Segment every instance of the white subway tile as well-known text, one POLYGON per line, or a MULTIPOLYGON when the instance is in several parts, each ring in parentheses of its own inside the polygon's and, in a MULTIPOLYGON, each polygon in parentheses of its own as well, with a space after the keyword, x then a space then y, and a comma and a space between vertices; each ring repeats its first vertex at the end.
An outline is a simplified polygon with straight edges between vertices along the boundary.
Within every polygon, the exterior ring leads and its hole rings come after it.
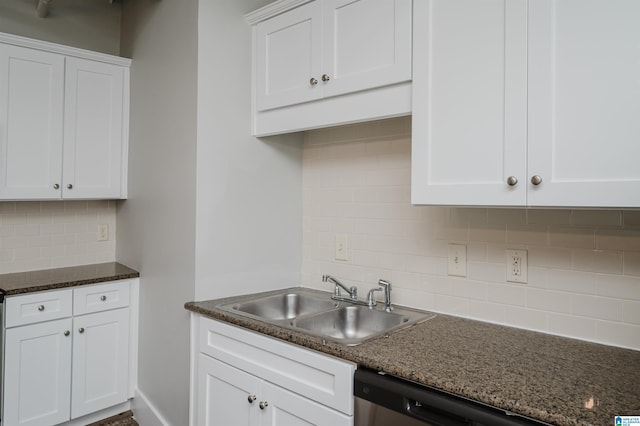
POLYGON ((450 277, 449 280, 450 293, 451 295, 468 299, 482 300, 486 300, 487 284, 482 282, 458 278, 450 277))
POLYGON ((633 324, 628 324, 604 321, 597 321, 597 340, 603 343, 634 349, 640 348, 640 326, 633 324))
POLYGON ((14 225, 14 233, 15 237, 22 237, 35 236, 40 234, 40 228, 38 224, 24 224, 20 225, 14 225))
POLYGON ((526 290, 524 286, 512 284, 489 284, 487 287, 487 301, 504 305, 515 306, 526 306, 526 290))
POLYGON ((42 202, 40 208, 41 212, 62 211, 65 209, 65 202, 63 201, 49 201, 45 202, 42 202))
POLYGON ((470 262, 487 262, 487 244, 483 243, 469 242, 467 245, 467 260, 470 262))
POLYGON ((548 288, 553 290, 564 291, 579 294, 597 294, 598 280, 596 273, 568 270, 550 269, 548 272, 548 288))
POLYGON ((9 262, 14 260, 14 249, 0 249, 0 265, 4 263, 9 262))
POLYGON ((548 314, 548 331, 551 333, 569 337, 574 337, 592 341, 596 339, 596 320, 592 319, 552 313, 548 314))
POLYGON ((514 243, 517 244, 521 244, 543 246, 547 245, 548 241, 548 227, 541 225, 530 225, 526 226, 514 225, 507 225, 506 240, 508 244, 514 243))
POLYGON ((25 237, 27 247, 47 247, 52 246, 53 240, 51 236, 47 235, 42 236, 40 235, 35 236, 25 237))
POLYGON ((12 213, 16 211, 16 202, 0 202, 0 215, 3 214, 8 213, 12 213))
POLYGON ((587 295, 571 295, 572 313, 574 315, 598 319, 608 320, 621 322, 623 315, 623 305, 621 300, 587 295))
POLYGON ((27 247, 23 248, 16 248, 14 251, 14 256, 15 260, 29 260, 36 259, 40 257, 40 249, 37 247, 27 247))
POLYGON ((445 313, 455 315, 467 316, 468 312, 468 308, 470 300, 465 298, 453 296, 444 295, 440 294, 435 294, 435 305, 434 310, 445 313))
POLYGON ((595 272, 609 274, 623 274, 623 261, 622 252, 594 250, 573 250, 573 269, 583 271, 595 272))
POLYGON ((29 260, 28 259, 26 268, 29 270, 42 270, 51 268, 51 259, 47 258, 38 258, 36 259, 29 260))
POLYGON ((601 229, 596 232, 596 238, 597 248, 601 250, 637 251, 640 251, 640 230, 631 230, 601 229))
POLYGON ((636 276, 640 277, 640 252, 625 252, 623 255, 624 258, 623 263, 623 274, 628 275, 636 276))
POLYGON ((572 226, 592 228, 613 227, 620 227, 622 224, 622 212, 617 210, 574 210, 572 213, 572 226))
MULTIPOLYGON (((0 238, 13 237, 14 233, 15 225, 9 225, 5 226, 0 226, 0 238)), ((0 239, 0 243, 1 245, 1 241, 0 239)))
POLYGON ((506 243, 507 239, 507 231, 506 226, 502 225, 488 225, 482 226, 476 225, 472 225, 469 229, 469 237, 470 241, 484 242, 493 243, 506 243))
POLYGON ((471 318, 478 319, 478 320, 491 322, 505 324, 507 316, 506 310, 506 306, 492 303, 476 301, 473 301, 469 303, 467 314, 471 318))
POLYGON ((6 249, 10 249, 25 248, 26 246, 26 242, 25 238, 21 237, 4 237, 0 242, 0 248, 6 249))
POLYGON ((623 212, 623 224, 625 228, 640 228, 640 210, 627 210, 623 212))
POLYGON ((627 323, 632 324, 640 325, 640 301, 629 301, 627 300, 622 302, 623 304, 623 322, 627 323))
POLYGON ((562 269, 572 269, 573 265, 572 260, 572 250, 563 248, 541 247, 528 247, 528 267, 535 266, 562 269))
POLYGON ((553 247, 582 248, 580 249, 596 249, 596 240, 595 231, 591 229, 575 228, 559 228, 551 227, 549 231, 549 245, 553 247))
POLYGON ((392 302, 401 306, 405 306, 413 308, 427 310, 431 311, 435 309, 436 304, 435 301, 437 295, 416 289, 411 289, 399 288, 393 290, 392 297, 392 302))
POLYGON ((526 209, 509 209, 493 208, 488 210, 488 224, 493 225, 526 225, 526 209))
POLYGON ((599 296, 623 299, 636 300, 640 300, 640 277, 613 275, 598 275, 597 278, 598 285, 597 289, 597 293, 599 296))
POLYGON ((22 201, 15 204, 15 211, 18 212, 25 212, 23 213, 32 212, 40 212, 41 208, 41 202, 39 201, 22 201))
POLYGON ((27 223, 27 213, 23 211, 22 212, 10 213, 2 213, 2 226, 13 225, 21 225, 27 223))
POLYGON ((504 263, 495 263, 473 262, 468 262, 468 278, 472 280, 482 281, 496 283, 502 283, 506 282, 506 268, 504 263))
POLYGON ((541 289, 527 288, 527 307, 530 308, 551 312, 566 313, 571 313, 571 296, 567 293, 541 289))
POLYGON ((529 263, 528 274, 526 287, 533 288, 547 289, 552 288, 550 283, 551 279, 550 280, 551 271, 553 271, 548 268, 531 266, 529 263))
POLYGON ((506 322, 516 327, 539 331, 547 331, 548 326, 547 323, 548 313, 543 311, 536 310, 519 307, 506 306, 506 312, 507 318, 506 322))
POLYGON ((560 226, 565 225, 569 226, 571 223, 571 210, 536 209, 528 209, 526 212, 526 223, 532 225, 558 225, 560 226))
POLYGON ((27 212, 27 224, 36 224, 40 225, 52 223, 53 218, 53 214, 49 211, 38 211, 36 212, 27 212))

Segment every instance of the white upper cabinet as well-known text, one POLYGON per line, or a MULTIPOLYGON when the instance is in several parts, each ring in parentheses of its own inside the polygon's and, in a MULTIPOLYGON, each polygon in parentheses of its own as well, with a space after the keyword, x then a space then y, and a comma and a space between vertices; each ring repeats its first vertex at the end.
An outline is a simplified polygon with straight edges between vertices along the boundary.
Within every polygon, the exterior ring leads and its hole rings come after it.
POLYGON ((412 0, 319 0, 313 1, 279 0, 249 15, 247 19, 253 25, 254 45, 254 102, 253 133, 257 135, 275 134, 407 114, 411 112, 411 80, 412 0))
POLYGON ((636 0, 538 0, 529 2, 529 120, 528 149, 529 170, 528 178, 538 174, 542 179, 541 184, 529 191, 528 204, 534 206, 557 205, 611 207, 639 207, 640 202, 640 3, 636 0))
POLYGON ((25 199, 54 198, 59 193, 62 171, 64 72, 64 56, 0 43, 0 199, 25 199), (55 182, 59 185, 57 191, 52 187, 55 182))
POLYGON ((124 83, 125 73, 123 67, 104 63, 75 58, 66 58, 65 101, 63 179, 63 198, 120 198, 123 149, 123 127, 124 83))
POLYGON ((640 70, 640 2, 629 0, 600 1, 596 0, 428 0, 414 4, 414 79, 412 178, 412 200, 414 204, 587 207, 640 207, 640 168, 635 160, 640 157, 640 86, 636 83, 640 70))
POLYGON ((128 140, 129 60, 3 34, 0 34, 0 200, 53 199, 109 199, 126 198, 126 179, 128 140))

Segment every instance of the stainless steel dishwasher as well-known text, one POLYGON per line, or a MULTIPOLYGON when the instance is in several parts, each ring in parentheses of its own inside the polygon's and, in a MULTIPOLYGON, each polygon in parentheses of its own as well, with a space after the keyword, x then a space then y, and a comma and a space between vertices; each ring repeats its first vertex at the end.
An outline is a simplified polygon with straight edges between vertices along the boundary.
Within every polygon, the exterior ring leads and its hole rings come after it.
POLYGON ((355 373, 354 383, 355 403, 355 426, 503 426, 539 426, 548 424, 514 414, 412 382, 366 369, 358 369, 355 373))

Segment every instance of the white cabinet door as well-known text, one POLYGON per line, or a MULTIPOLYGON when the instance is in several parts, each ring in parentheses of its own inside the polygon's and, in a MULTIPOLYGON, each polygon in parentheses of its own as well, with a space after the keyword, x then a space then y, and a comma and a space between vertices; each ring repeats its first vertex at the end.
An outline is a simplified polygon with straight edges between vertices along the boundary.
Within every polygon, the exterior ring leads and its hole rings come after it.
POLYGON ((526 201, 526 48, 526 0, 422 0, 414 2, 414 42, 412 165, 412 203, 419 204, 464 205, 524 205, 526 201), (512 187, 506 183, 511 175, 519 181, 512 187))
POLYGON ((264 426, 349 426, 353 425, 353 416, 347 416, 334 410, 267 382, 263 382, 262 387, 262 396, 261 400, 266 403, 261 411, 262 420, 261 425, 264 426))
POLYGON ((76 58, 67 58, 65 74, 64 160, 62 194, 65 199, 82 198, 121 198, 121 185, 123 146, 123 115, 125 110, 124 83, 124 67, 76 58))
POLYGON ((13 328, 6 330, 4 380, 4 417, 1 424, 9 426, 49 426, 69 420, 70 410, 72 338, 70 334, 72 323, 70 318, 13 328))
POLYGON ((528 205, 542 206, 639 207, 640 202, 640 3, 636 0, 536 0, 529 3, 529 176, 538 175, 543 179, 541 185, 530 187, 528 205))
POLYGON ((224 425, 245 426, 260 425, 259 400, 261 389, 261 380, 253 376, 206 355, 200 353, 198 361, 198 387, 197 416, 196 425, 201 426, 215 426, 224 425))
POLYGON ((128 399, 129 345, 129 308, 123 308, 76 317, 73 321, 73 371, 72 382, 73 388, 71 416, 75 418, 124 402, 128 399))
POLYGON ((62 122, 63 118, 64 56, 10 45, 0 44, 0 199, 55 199, 60 197, 63 129, 62 122))
POLYGON ((411 80, 411 49, 412 43, 411 0, 323 0, 323 7, 323 54, 322 75, 329 77, 328 81, 322 81, 323 96, 327 97, 379 87, 411 80))
POLYGON ((321 49, 322 1, 316 1, 260 23, 256 26, 256 67, 254 76, 256 88, 256 110, 261 111, 321 98, 321 49), (310 80, 315 79, 315 84, 310 80))

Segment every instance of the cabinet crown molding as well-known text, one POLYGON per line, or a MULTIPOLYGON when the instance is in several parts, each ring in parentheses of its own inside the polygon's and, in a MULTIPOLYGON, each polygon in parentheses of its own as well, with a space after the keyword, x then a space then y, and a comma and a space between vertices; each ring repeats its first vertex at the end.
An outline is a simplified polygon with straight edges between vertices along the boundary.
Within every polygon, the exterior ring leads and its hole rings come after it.
POLYGON ((8 44, 60 54, 70 56, 127 67, 130 67, 132 59, 92 51, 53 43, 29 38, 0 32, 0 43, 8 44))
POLYGON ((294 8, 313 1, 315 0, 278 0, 252 12, 245 15, 245 19, 248 24, 253 25, 294 8))

